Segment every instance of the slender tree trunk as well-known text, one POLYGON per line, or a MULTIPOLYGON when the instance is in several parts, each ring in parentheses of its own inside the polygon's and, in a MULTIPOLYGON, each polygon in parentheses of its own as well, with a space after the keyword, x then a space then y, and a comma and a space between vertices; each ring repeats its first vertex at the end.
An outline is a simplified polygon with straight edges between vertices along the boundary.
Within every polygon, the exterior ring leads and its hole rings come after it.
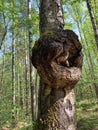
POLYGON ((4 43, 4 47, 3 58, 3 63, 2 70, 1 83, 1 87, 2 85, 4 80, 4 76, 5 64, 5 45, 4 43))
MULTIPOLYGON (((94 69, 93 63, 92 62, 91 55, 89 51, 89 50, 85 53, 87 53, 86 56, 88 62, 89 60, 88 66, 90 71, 91 77, 91 79, 96 80, 94 69)), ((93 85, 95 89, 96 96, 98 99, 98 85, 96 83, 92 83, 92 85, 93 85)), ((89 46, 87 40, 86 35, 84 33, 84 37, 86 45, 87 46, 89 46)), ((84 32, 84 31, 83 30, 83 32, 84 32)))
MULTIPOLYGON (((31 96, 31 109, 32 117, 33 127, 34 125, 33 129, 36 129, 36 126, 34 124, 37 118, 37 98, 36 89, 37 89, 35 85, 34 84, 34 80, 33 82, 34 76, 34 69, 32 65, 31 60, 30 61, 30 82, 31 96)), ((32 41, 32 26, 30 25, 28 25, 28 34, 29 40, 28 38, 29 42, 29 59, 31 59, 31 55, 32 41)), ((32 17, 31 16, 31 0, 27 0, 28 4, 28 17, 30 21, 32 17)))
MULTIPOLYGON (((90 68, 91 74, 91 76, 94 82, 96 80, 95 75, 94 68, 91 57, 90 53, 88 53, 89 58, 90 62, 91 70, 90 68)), ((93 84, 95 88, 96 97, 98 98, 98 85, 95 83, 93 83, 93 84)))
POLYGON ((1 77, 0 90, 0 94, 2 97, 3 93, 2 95, 3 90, 2 92, 4 81, 4 77, 5 65, 5 44, 4 42, 4 46, 3 57, 3 61, 2 68, 1 77))
MULTIPOLYGON (((90 52, 88 51, 90 50, 86 51, 85 56, 86 54, 86 58, 88 62, 88 66, 90 71, 91 77, 91 79, 95 80, 96 78, 95 79, 95 74, 93 65, 90 52)), ((86 36, 83 32, 85 31, 80 29, 80 26, 82 26, 82 21, 78 22, 80 23, 77 22, 77 26, 80 34, 81 39, 82 39, 81 32, 82 31, 83 36, 86 44, 87 47, 88 45, 88 44, 86 36)), ((95 88, 96 97, 98 98, 98 85, 96 83, 92 83, 95 88)), ((76 16, 79 17, 79 15, 77 7, 76 7, 74 11, 76 16)), ((91 8, 91 2, 88 0, 88 8, 90 8, 91 8)), ((92 13, 91 9, 89 11, 91 14, 92 15, 94 16, 93 11, 92 13)), ((92 18, 91 21, 93 18, 92 16, 92 18)), ((95 23, 95 25, 96 25, 96 24, 95 23)), ((88 26, 87 25, 87 27, 88 27, 88 26)), ((96 28, 96 27, 95 26, 95 28, 96 28)))
POLYGON ((13 111, 12 109, 13 113, 12 119, 15 119, 15 110, 16 100, 16 96, 15 83, 15 37, 13 32, 12 35, 12 107, 13 111))
POLYGON ((22 96, 23 98, 22 93, 22 85, 21 76, 19 76, 20 78, 20 105, 22 109, 23 107, 23 99, 22 96))
MULTIPOLYGON (((54 0, 56 1, 48 0, 40 0, 40 31, 41 37, 36 44, 32 51, 32 61, 33 65, 37 68, 40 75, 42 79, 41 82, 40 86, 39 99, 39 112, 40 110, 39 119, 40 124, 38 129, 43 130, 76 130, 76 126, 75 107, 75 95, 73 87, 71 89, 71 85, 74 84, 75 86, 74 81, 70 84, 68 80, 68 84, 61 80, 66 77, 66 76, 71 74, 67 74, 67 70, 66 70, 69 65, 68 61, 65 62, 63 58, 67 57, 66 56, 64 52, 60 53, 59 43, 59 41, 61 46, 63 40, 63 44, 64 42, 64 35, 66 38, 67 34, 61 34, 62 30, 63 32, 64 22, 63 16, 62 5, 61 0, 54 0), (67 75, 63 77, 64 72, 64 70, 67 75), (61 78, 58 76, 62 75, 61 78), (54 45, 56 47, 53 49, 54 45), (55 39, 53 42, 53 38, 55 39), (63 65, 66 64, 68 65, 63 65)), ((74 67, 71 68, 71 66, 67 69, 73 69, 69 71, 71 72, 71 73, 75 72, 74 74, 78 72, 74 70, 74 67)), ((71 33, 69 33, 70 40, 72 31, 71 33)), ((75 78, 72 73, 71 76, 71 77, 75 78)), ((66 51, 67 50, 67 46, 65 46, 66 51)), ((78 74, 81 73, 80 71, 78 74)), ((79 74, 78 77, 79 79, 79 74)))
MULTIPOLYGON (((90 50, 88 50, 85 55, 86 55, 86 56, 88 63, 88 67, 90 71, 91 77, 91 79, 96 80, 95 76, 94 67, 92 62, 91 55, 89 51, 90 50)), ((93 85, 95 89, 96 96, 98 99, 98 85, 96 83, 92 83, 92 85, 93 85)), ((88 43, 85 35, 84 33, 84 37, 86 45, 87 47, 88 45, 88 43)), ((84 32, 84 31, 83 30, 83 32, 84 32)))
POLYGON ((20 102, 20 106, 23 110, 23 104, 25 107, 24 102, 24 95, 23 97, 24 94, 24 90, 23 92, 24 89, 22 87, 22 75, 24 75, 23 72, 23 70, 21 70, 21 64, 19 67, 19 85, 20 91, 19 92, 20 102))
POLYGON ((28 51, 26 39, 26 29, 24 29, 24 37, 25 51, 25 78, 26 92, 26 98, 25 96, 26 100, 26 115, 28 115, 29 111, 29 100, 28 102, 29 94, 29 60, 28 55, 29 57, 28 52, 28 51))
POLYGON ((6 20, 4 12, 3 13, 4 25, 4 33, 2 37, 2 39, 0 45, 0 50, 3 43, 5 40, 7 33, 7 29, 6 20))
POLYGON ((1 88, 0 92, 2 93, 2 87, 4 79, 4 75, 5 65, 5 56, 6 50, 6 46, 4 42, 5 41, 6 36, 7 32, 7 30, 6 21, 5 16, 3 11, 3 16, 4 24, 5 32, 0 45, 1 47, 3 43, 4 43, 4 47, 3 58, 3 64, 2 69, 1 82, 1 87, 0 90, 1 88))
POLYGON ((98 25, 97 27, 96 21, 92 8, 91 4, 91 0, 87 0, 87 5, 90 17, 92 24, 94 32, 96 44, 96 45, 98 49, 98 25))
MULTIPOLYGON (((19 83, 20 77, 19 65, 17 65, 16 68, 16 87, 17 85, 16 94, 17 92, 16 99, 17 108, 16 115, 17 121, 19 121, 20 109, 18 108, 22 107, 20 105, 20 87, 19 83)), ((18 59, 16 56, 16 61, 17 63, 18 59)), ((18 41, 17 39, 16 44, 18 41)), ((17 53, 16 54, 17 56, 17 53)))

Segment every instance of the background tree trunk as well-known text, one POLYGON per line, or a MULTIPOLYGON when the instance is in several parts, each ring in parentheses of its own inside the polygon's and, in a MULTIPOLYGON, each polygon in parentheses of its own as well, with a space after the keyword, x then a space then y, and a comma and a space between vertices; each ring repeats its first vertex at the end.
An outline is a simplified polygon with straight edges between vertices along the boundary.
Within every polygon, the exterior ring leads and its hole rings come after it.
POLYGON ((15 118, 15 110, 16 100, 16 96, 15 83, 16 85, 15 80, 15 36, 13 31, 12 36, 12 120, 16 119, 15 118))
POLYGON ((98 28, 96 22, 96 21, 92 8, 91 4, 91 0, 87 0, 87 5, 90 17, 92 24, 94 32, 96 44, 96 45, 98 49, 98 28))
MULTIPOLYGON (((37 103, 36 102, 37 100, 36 87, 35 87, 33 79, 34 79, 34 69, 31 62, 31 55, 32 41, 32 28, 31 24, 28 24, 28 34, 29 48, 29 56, 30 62, 29 60, 30 66, 29 65, 30 71, 30 83, 31 97, 31 106, 32 120, 33 124, 32 125, 34 126, 33 129, 37 129, 35 127, 35 124, 34 124, 37 118, 37 103)), ((27 0, 28 7, 27 5, 28 9, 27 7, 28 10, 27 11, 29 23, 32 19, 31 12, 31 3, 32 5, 31 0, 27 0)))
POLYGON ((26 92, 26 115, 30 114, 29 113, 29 103, 28 98, 29 100, 29 63, 28 52, 26 38, 26 29, 24 29, 24 34, 25 32, 24 37, 25 51, 25 78, 26 92))

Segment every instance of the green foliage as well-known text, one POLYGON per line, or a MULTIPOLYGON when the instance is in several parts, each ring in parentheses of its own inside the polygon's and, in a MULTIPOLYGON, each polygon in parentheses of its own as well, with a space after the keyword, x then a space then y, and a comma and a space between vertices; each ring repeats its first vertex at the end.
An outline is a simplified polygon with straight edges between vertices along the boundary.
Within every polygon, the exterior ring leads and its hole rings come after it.
POLYGON ((91 98, 90 100, 86 100, 80 101, 77 103, 77 120, 78 120, 77 124, 78 130, 93 130, 97 127, 98 129, 98 110, 97 108, 96 110, 98 101, 94 99, 91 98))
MULTIPOLYGON (((38 10, 36 10, 34 5, 32 5, 32 16, 31 21, 28 17, 27 12, 27 3, 23 0, 1 0, 0 3, 0 37, 1 35, 2 36, 5 30, 4 28, 6 24, 7 26, 7 34, 3 45, 2 46, 2 50, 0 50, 0 128, 1 130, 4 126, 5 130, 7 126, 11 128, 11 129, 15 129, 12 126, 13 123, 18 124, 16 123, 21 121, 21 120, 25 122, 30 122, 31 120, 31 115, 30 96, 30 82, 28 78, 28 83, 27 83, 29 91, 29 99, 26 99, 26 90, 26 75, 25 77, 26 69, 25 63, 26 53, 27 50, 27 56, 29 56, 29 41, 28 32, 30 27, 31 27, 32 37, 32 47, 34 43, 34 42, 39 36, 39 26, 38 28, 39 23, 39 19, 38 10), (13 91, 12 84, 12 36, 12 32, 14 32, 14 60, 15 66, 14 64, 15 72, 14 85, 14 89, 13 91), (30 101, 29 102, 29 111, 27 116, 26 114, 26 100, 30 101), (13 104, 13 96, 15 93, 15 107, 13 104), (15 117, 15 120, 12 118, 15 117), (26 43, 27 47, 25 45, 26 43)), ((29 58, 28 57, 28 66, 30 62, 29 58)), ((28 129, 31 124, 28 123, 28 129)), ((22 127, 27 127, 24 125, 22 125, 22 127)), ((0 40, 0 45, 1 43, 1 41, 0 40)))

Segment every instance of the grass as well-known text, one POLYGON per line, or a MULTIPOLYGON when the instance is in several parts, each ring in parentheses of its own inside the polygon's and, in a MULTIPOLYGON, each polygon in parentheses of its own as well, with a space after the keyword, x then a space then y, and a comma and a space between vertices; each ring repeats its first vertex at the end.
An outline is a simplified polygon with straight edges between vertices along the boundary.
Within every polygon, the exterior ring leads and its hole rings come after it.
POLYGON ((98 130, 98 101, 94 99, 90 100, 84 100, 77 103, 77 130, 98 130))

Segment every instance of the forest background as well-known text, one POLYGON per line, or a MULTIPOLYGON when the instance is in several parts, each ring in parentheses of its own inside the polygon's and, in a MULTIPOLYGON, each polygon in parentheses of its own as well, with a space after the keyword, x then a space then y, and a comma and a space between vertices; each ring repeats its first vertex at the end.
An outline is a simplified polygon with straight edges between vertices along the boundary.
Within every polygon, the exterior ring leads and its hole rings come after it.
MULTIPOLYGON (((37 106, 38 100, 37 102, 39 83, 39 77, 36 70, 31 64, 30 55, 31 57, 31 49, 34 45, 39 36, 39 7, 40 5, 38 0, 1 0, 0 3, 0 129, 5 130, 15 129, 17 130, 32 129, 32 124, 34 125, 36 122, 32 119, 36 118, 37 114, 37 106)), ((79 130, 98 130, 98 0, 67 0, 63 0, 64 18, 65 25, 64 28, 67 29, 71 29, 75 31, 79 37, 80 40, 83 47, 84 60, 83 61, 82 75, 81 79, 77 85, 75 90, 76 94, 77 121, 78 121, 77 125, 79 130)))

